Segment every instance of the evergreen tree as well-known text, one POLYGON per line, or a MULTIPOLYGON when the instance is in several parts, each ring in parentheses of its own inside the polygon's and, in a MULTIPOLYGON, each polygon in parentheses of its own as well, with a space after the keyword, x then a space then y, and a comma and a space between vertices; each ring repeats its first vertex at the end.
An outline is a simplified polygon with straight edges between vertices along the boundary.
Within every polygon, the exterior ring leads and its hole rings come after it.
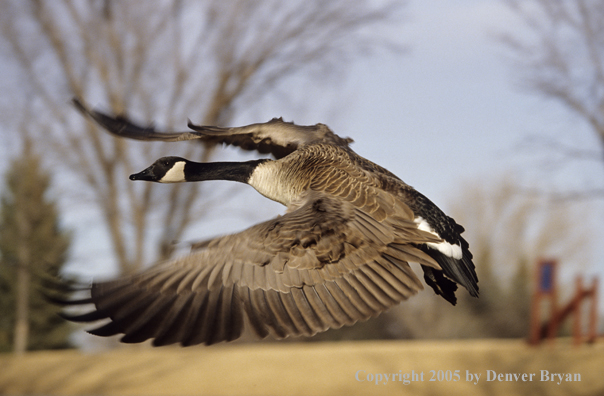
MULTIPOLYGON (((70 242, 70 235, 59 228, 56 204, 45 197, 50 181, 49 176, 41 169, 40 158, 32 152, 30 144, 26 141, 22 155, 14 160, 6 176, 6 188, 0 199, 0 351, 15 351, 65 348, 69 347, 70 326, 57 315, 59 308, 46 300, 41 291, 45 287, 44 283, 58 279, 61 268, 65 263, 70 242)), ((59 297, 67 297, 65 291, 57 291, 59 297)))

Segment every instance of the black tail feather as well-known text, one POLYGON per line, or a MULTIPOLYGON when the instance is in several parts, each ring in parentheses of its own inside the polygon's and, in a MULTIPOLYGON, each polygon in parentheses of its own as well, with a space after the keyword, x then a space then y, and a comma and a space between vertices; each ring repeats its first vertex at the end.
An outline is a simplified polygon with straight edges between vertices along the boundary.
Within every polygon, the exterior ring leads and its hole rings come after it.
POLYGON ((470 295, 474 297, 478 297, 479 292, 478 280, 472 260, 472 256, 467 247, 467 243, 462 237, 462 250, 463 254, 461 259, 455 259, 425 245, 420 248, 433 258, 441 266, 442 271, 435 270, 423 266, 425 282, 435 290, 436 294, 440 295, 455 306, 456 301, 455 292, 457 288, 456 283, 461 285, 466 288, 470 295))
POLYGON ((424 278, 427 284, 434 289, 435 293, 442 296, 446 300, 453 305, 456 305, 457 299, 454 292, 458 289, 456 283, 444 277, 441 271, 435 270, 429 267, 421 265, 424 272, 424 278))

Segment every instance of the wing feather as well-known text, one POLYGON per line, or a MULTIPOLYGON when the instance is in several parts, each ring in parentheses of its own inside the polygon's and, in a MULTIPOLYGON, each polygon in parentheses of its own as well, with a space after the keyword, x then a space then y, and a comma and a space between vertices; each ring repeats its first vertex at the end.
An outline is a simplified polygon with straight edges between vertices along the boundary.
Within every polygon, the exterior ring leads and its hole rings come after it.
POLYGON ((353 325, 356 321, 352 316, 348 315, 346 311, 342 308, 334 298, 327 288, 325 284, 318 284, 311 287, 317 294, 320 300, 325 306, 327 310, 330 314, 340 325, 336 326, 339 327, 342 325, 353 325))
POLYGON ((196 293, 192 293, 178 314, 173 325, 169 327, 161 334, 156 337, 153 343, 158 346, 163 345, 168 345, 180 342, 182 345, 187 337, 200 310, 203 306, 209 294, 201 291, 196 293))
POLYGON ((326 285, 329 291, 346 313, 357 320, 363 320, 372 316, 374 311, 360 294, 365 290, 359 290, 351 285, 349 281, 350 275, 345 277, 336 279, 335 282, 327 282, 326 285))
POLYGON ((339 321, 338 318, 332 315, 327 305, 328 303, 323 301, 317 292, 315 287, 306 285, 301 289, 310 307, 309 311, 315 312, 314 313, 322 325, 318 332, 327 330, 329 328, 340 328, 344 323, 343 321, 339 321))
POLYGON ((342 278, 333 281, 329 281, 324 284, 326 289, 345 313, 351 318, 354 324, 359 320, 365 320, 371 316, 371 311, 353 288, 349 285, 347 281, 342 278))
POLYGON ((118 334, 123 333, 123 329, 121 325, 117 322, 113 321, 106 324, 100 327, 88 331, 89 334, 105 337, 113 336, 118 334))
POLYGON ((290 335, 296 336, 301 334, 299 330, 295 324, 287 311, 281 298, 281 294, 273 290, 268 290, 264 292, 264 293, 270 310, 273 314, 279 327, 285 328, 285 336, 290 335))
MULTIPOLYGON (((289 326, 285 325, 280 322, 278 317, 272 309, 267 296, 268 293, 276 294, 272 291, 266 291, 261 289, 253 290, 253 304, 258 313, 263 319, 261 323, 262 327, 266 326, 272 330, 277 338, 286 338, 289 334, 289 326)), ((268 334, 267 329, 263 329, 264 334, 268 334)), ((261 332, 257 332, 258 335, 262 336, 261 332)))
POLYGON ((156 336, 157 330, 160 328, 156 326, 147 326, 151 322, 157 320, 162 323, 165 319, 165 315, 162 314, 165 308, 173 304, 177 296, 178 295, 158 295, 151 303, 128 327, 126 330, 126 335, 120 339, 125 343, 139 343, 156 336))
POLYGON ((160 297, 157 293, 139 293, 134 299, 116 309, 111 316, 112 321, 116 322, 123 328, 123 332, 126 334, 131 331, 134 330, 132 326, 139 319, 144 319, 147 307, 151 305, 154 301, 160 297))
POLYGON ((302 335, 309 336, 313 335, 313 332, 301 313, 297 306, 293 296, 293 288, 291 293, 279 293, 277 294, 283 305, 289 317, 298 331, 302 335))
POLYGON ((390 273, 378 264, 376 262, 375 264, 362 267, 360 271, 372 281, 379 289, 383 294, 382 298, 388 306, 394 305, 398 301, 406 300, 406 296, 403 295, 397 290, 398 282, 389 274, 390 273))
POLYGON ((381 297, 380 293, 377 288, 361 271, 354 272, 356 273, 349 274, 344 277, 350 286, 354 289, 367 305, 373 314, 375 314, 384 310, 388 307, 388 304, 381 302, 379 297, 381 297))
POLYGON ((83 104, 81 100, 73 97, 72 102, 74 107, 84 115, 92 119, 100 126, 115 136, 138 140, 149 141, 153 140, 171 142, 200 139, 205 136, 195 131, 169 133, 158 131, 152 126, 142 127, 132 122, 125 117, 121 116, 111 116, 105 113, 95 110, 91 110, 83 104))
POLYGON ((155 330, 153 344, 157 346, 162 345, 167 345, 178 341, 169 342, 169 336, 174 333, 176 333, 186 319, 185 317, 186 313, 190 307, 193 297, 193 293, 187 293, 185 294, 179 294, 163 318, 162 322, 155 330))

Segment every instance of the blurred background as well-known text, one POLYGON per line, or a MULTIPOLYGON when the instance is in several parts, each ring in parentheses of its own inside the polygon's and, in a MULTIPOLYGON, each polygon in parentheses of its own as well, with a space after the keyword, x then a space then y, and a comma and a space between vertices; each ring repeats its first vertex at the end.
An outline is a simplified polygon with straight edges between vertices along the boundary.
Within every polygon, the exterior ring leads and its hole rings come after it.
POLYGON ((539 258, 554 258, 559 262, 559 298, 563 303, 573 295, 575 276, 582 274, 588 281, 603 274, 604 198, 604 3, 593 0, 474 0, 391 1, 371 0, 251 1, 187 0, 143 1, 91 0, 33 1, 0 0, 0 197, 0 352, 77 347, 89 350, 113 348, 117 342, 98 339, 61 320, 38 292, 49 278, 60 276, 72 282, 108 278, 137 270, 187 250, 191 242, 240 230, 283 212, 283 207, 260 196, 248 186, 222 182, 169 186, 129 182, 128 177, 164 155, 180 155, 195 161, 244 160, 258 157, 232 148, 212 147, 192 142, 166 144, 120 140, 112 137, 81 117, 69 102, 73 96, 81 97, 89 106, 165 130, 186 130, 187 119, 201 125, 243 125, 279 117, 301 124, 325 123, 340 136, 354 138, 353 150, 388 169, 436 203, 465 228, 480 279, 481 299, 471 299, 462 292, 458 306, 451 307, 428 290, 374 320, 299 341, 380 339, 527 338, 534 267, 539 258))

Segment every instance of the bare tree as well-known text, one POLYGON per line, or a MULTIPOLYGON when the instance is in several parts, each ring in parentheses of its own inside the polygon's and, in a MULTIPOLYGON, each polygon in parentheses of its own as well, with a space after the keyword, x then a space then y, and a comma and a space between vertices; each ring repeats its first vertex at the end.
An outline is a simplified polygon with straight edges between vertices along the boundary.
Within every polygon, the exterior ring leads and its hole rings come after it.
MULTIPOLYGON (((558 102, 585 121, 597 136, 601 144, 600 148, 580 148, 559 139, 531 139, 531 147, 539 146, 544 147, 557 158, 556 162, 572 160, 596 160, 603 164, 604 134, 604 3, 598 0, 505 0, 510 9, 515 13, 521 23, 521 28, 514 32, 508 32, 502 36, 504 44, 512 51, 522 86, 532 92, 558 102)), ((597 188, 590 191, 571 192, 563 198, 600 197, 604 195, 604 188, 597 188)), ((569 137, 575 132, 569 131, 569 137)))
MULTIPOLYGON (((395 19, 401 3, 380 3, 367 0, 345 1, 216 0, 196 1, 173 0, 164 2, 93 0, 85 1, 1 0, 0 33, 10 51, 12 67, 21 69, 20 79, 8 86, 14 98, 31 95, 25 106, 34 108, 37 119, 31 121, 40 131, 33 138, 77 179, 75 191, 89 197, 99 208, 110 234, 114 252, 122 272, 134 271, 153 258, 146 255, 149 240, 160 240, 159 258, 169 256, 171 242, 180 239, 191 222, 199 217, 192 212, 193 202, 200 197, 200 185, 190 184, 158 189, 150 183, 140 184, 127 182, 127 175, 146 166, 160 155, 161 146, 151 143, 133 143, 111 137, 78 116, 67 103, 72 95, 97 103, 106 103, 106 111, 131 116, 139 122, 157 121, 166 129, 184 129, 188 117, 201 124, 227 124, 238 110, 252 105, 266 96, 288 77, 301 74, 324 76, 342 71, 353 57, 388 43, 370 30, 395 19)), ((170 146, 170 153, 208 161, 213 152, 210 146, 183 144, 178 147, 170 146)))

